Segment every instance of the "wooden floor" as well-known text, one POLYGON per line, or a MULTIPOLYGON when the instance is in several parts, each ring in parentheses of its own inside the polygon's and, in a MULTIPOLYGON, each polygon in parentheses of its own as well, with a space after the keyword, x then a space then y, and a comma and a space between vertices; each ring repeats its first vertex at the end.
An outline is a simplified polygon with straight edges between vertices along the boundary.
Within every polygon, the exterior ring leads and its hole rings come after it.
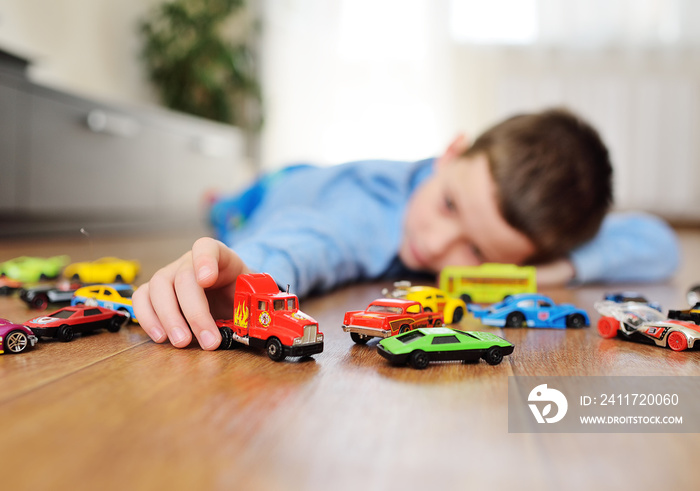
MULTIPOLYGON (((375 351, 375 345, 356 346, 340 328, 344 311, 364 308, 387 284, 367 284, 344 288, 326 296, 303 300, 301 308, 318 320, 326 338, 325 351, 311 360, 274 363, 262 353, 248 348, 206 353, 194 346, 183 350, 152 343, 136 324, 117 332, 78 337, 71 343, 43 342, 24 355, 0 355, 0 489, 444 489, 649 489, 697 489, 700 434, 508 434, 507 377, 517 375, 700 375, 700 351, 682 353, 598 336, 595 328, 559 331, 530 329, 492 330, 513 342, 517 350, 501 364, 439 364, 422 371, 388 365, 375 351)), ((110 254, 143 262, 143 280, 187 249, 197 235, 189 232, 171 236, 71 238, 0 242, 0 261, 20 255, 70 254, 73 260, 84 260, 110 254)), ((685 292, 689 285, 700 282, 700 231, 685 230, 681 232, 685 266, 670 283, 651 285, 618 285, 611 289, 636 288, 667 307, 685 308, 685 292)), ((544 291, 558 301, 570 301, 590 312, 594 325, 598 317, 591 307, 610 286, 544 291)), ((15 298, 0 298, 0 316, 20 323, 36 315, 15 298)), ((462 327, 488 330, 468 319, 462 327)))

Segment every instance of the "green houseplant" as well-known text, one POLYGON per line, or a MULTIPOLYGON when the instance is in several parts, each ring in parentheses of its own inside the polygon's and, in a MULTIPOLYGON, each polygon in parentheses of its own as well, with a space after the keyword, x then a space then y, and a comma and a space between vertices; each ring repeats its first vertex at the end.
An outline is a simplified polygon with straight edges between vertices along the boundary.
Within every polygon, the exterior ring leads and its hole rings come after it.
POLYGON ((142 53, 150 78, 158 90, 162 103, 169 108, 217 121, 236 125, 248 130, 258 130, 262 122, 261 111, 261 91, 256 75, 253 53, 247 41, 229 39, 224 34, 235 29, 226 29, 234 17, 245 12, 245 0, 171 0, 155 8, 140 24, 140 31, 144 41, 142 53))

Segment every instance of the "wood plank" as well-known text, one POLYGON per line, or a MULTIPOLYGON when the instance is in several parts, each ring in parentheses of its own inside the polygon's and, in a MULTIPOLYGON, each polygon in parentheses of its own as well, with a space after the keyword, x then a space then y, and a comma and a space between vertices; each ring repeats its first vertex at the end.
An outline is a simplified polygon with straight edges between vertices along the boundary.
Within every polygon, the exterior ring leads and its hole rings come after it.
MULTIPOLYGON (((80 338, 70 343, 47 343, 24 355, 0 357, 0 419, 3 423, 0 451, 0 474, 7 489, 140 489, 167 488, 344 489, 513 487, 523 489, 653 488, 694 489, 694 473, 675 469, 689 469, 700 444, 698 435, 672 434, 508 434, 507 378, 517 375, 700 375, 700 351, 680 353, 621 340, 600 338, 594 327, 575 330, 521 329, 491 329, 466 318, 461 327, 492 331, 516 343, 516 351, 501 364, 436 364, 423 371, 391 366, 375 352, 375 342, 357 347, 340 327, 344 311, 365 308, 387 282, 345 287, 329 294, 301 301, 302 310, 317 318, 326 337, 326 350, 310 360, 273 363, 262 352, 249 348, 209 353, 194 347, 182 350, 149 342, 138 327, 80 338), (623 462, 660 456, 663 465, 641 473, 641 466, 623 462)), ((608 290, 636 289, 669 307, 685 307, 685 289, 700 277, 700 231, 683 231, 684 267, 669 283, 649 285, 599 285, 543 291, 558 302, 569 301, 589 311, 594 325, 598 318, 591 306, 608 290)), ((190 246, 181 238, 105 240, 99 251, 114 248, 146 259, 145 270, 152 272, 190 246)), ((0 299, 0 311, 20 318, 29 312, 14 299, 0 299)), ((83 246, 58 243, 34 248, 38 256, 83 246)))

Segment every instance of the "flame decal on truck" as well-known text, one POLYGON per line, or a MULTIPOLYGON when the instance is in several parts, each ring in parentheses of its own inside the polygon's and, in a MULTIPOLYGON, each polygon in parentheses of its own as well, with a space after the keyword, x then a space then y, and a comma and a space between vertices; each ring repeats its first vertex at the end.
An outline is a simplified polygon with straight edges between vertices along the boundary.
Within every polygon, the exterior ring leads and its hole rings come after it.
POLYGON ((234 325, 239 327, 248 328, 249 313, 249 309, 245 306, 244 302, 240 302, 236 308, 234 315, 234 325))

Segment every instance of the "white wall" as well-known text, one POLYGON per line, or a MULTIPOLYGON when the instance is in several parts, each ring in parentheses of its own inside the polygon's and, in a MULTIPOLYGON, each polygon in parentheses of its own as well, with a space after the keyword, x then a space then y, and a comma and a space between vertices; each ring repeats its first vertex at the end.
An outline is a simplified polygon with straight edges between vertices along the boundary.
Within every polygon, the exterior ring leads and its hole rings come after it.
POLYGON ((0 47, 33 60, 30 75, 33 81, 71 92, 115 102, 153 103, 156 99, 147 81, 138 57, 141 43, 137 34, 138 21, 154 5, 158 4, 161 0, 1 0, 0 5, 0 47))

